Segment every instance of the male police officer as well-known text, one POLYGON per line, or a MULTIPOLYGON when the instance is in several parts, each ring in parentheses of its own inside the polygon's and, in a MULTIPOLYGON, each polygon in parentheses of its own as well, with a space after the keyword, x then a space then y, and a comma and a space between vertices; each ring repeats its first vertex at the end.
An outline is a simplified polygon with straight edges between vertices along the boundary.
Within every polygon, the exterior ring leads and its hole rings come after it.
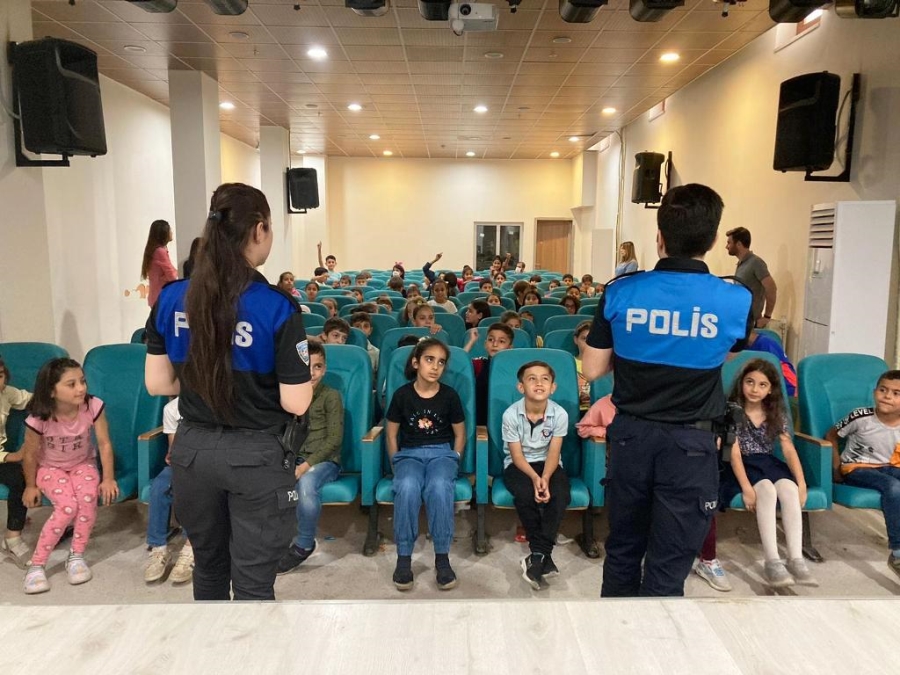
POLYGON ((742 346, 749 330, 751 294, 745 287, 711 276, 702 258, 713 247, 724 204, 718 194, 704 185, 690 184, 668 190, 658 212, 657 247, 660 259, 653 271, 620 277, 608 286, 596 312, 583 359, 583 374, 592 381, 606 372, 612 359, 615 371, 613 400, 619 412, 607 432, 609 455, 607 499, 610 526, 601 596, 683 596, 683 586, 718 503, 718 465, 715 429, 725 413, 725 398, 720 378, 721 367, 729 350, 742 346))

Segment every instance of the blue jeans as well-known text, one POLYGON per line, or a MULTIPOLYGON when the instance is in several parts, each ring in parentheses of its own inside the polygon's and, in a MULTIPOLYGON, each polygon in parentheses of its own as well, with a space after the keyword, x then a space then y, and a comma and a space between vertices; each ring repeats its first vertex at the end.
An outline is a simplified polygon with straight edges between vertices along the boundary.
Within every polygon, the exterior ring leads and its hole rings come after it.
POLYGON ((900 550, 900 468, 889 466, 856 469, 843 477, 843 482, 851 486, 872 489, 882 494, 882 509, 889 541, 889 545, 892 550, 900 550))
POLYGON ((329 461, 325 461, 312 466, 297 482, 297 490, 299 494, 299 499, 296 509, 298 525, 298 533, 293 543, 296 547, 308 550, 313 548, 315 535, 322 508, 321 497, 321 490, 322 486, 337 479, 340 472, 339 464, 329 461))
MULTIPOLYGON (((146 541, 149 546, 154 547, 165 546, 167 542, 171 509, 174 497, 172 489, 172 469, 168 464, 153 480, 151 484, 151 490, 146 541)), ((183 530, 185 536, 187 539, 187 532, 183 530)))
POLYGON ((402 448, 393 456, 394 533, 398 556, 411 556, 418 533, 419 512, 424 499, 435 554, 448 554, 454 531, 454 484, 459 470, 459 457, 447 442, 443 444, 406 448, 402 448))

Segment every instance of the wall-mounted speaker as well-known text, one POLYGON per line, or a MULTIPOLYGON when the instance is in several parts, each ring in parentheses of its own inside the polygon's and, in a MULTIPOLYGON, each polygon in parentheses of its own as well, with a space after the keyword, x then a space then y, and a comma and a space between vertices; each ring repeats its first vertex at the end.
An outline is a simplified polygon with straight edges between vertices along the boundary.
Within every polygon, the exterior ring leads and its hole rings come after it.
POLYGON ((31 152, 41 154, 78 155, 105 155, 107 150, 98 74, 96 53, 80 44, 53 38, 43 39, 16 44, 12 53, 14 79, 25 148, 31 152))
POLYGON ((633 176, 632 203, 639 204, 657 203, 661 201, 661 169, 666 157, 662 153, 642 152, 635 155, 635 167, 633 176))
POLYGON ((289 199, 289 206, 295 209, 310 209, 319 207, 319 200, 316 170, 311 168, 293 168, 287 170, 287 188, 289 199))
POLYGON ((840 93, 840 76, 826 72, 802 75, 785 81, 781 84, 780 91, 773 168, 780 171, 823 171, 831 166, 835 150, 836 116, 840 93))

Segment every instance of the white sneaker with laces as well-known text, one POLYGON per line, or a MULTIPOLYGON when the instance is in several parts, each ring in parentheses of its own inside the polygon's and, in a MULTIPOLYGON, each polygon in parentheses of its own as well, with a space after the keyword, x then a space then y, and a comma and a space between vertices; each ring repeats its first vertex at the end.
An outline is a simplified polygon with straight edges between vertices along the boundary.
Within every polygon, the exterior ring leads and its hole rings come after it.
POLYGON ((182 549, 170 574, 170 581, 174 584, 181 584, 191 581, 194 567, 194 556, 192 547, 186 544, 182 549))
POLYGON ((149 583, 157 581, 163 577, 166 571, 170 559, 170 555, 166 546, 153 547, 150 552, 148 562, 144 576, 145 582, 149 583))
POLYGON ((725 592, 731 591, 733 588, 719 560, 717 558, 709 561, 699 559, 693 568, 695 573, 703 579, 714 589, 718 591, 725 592))

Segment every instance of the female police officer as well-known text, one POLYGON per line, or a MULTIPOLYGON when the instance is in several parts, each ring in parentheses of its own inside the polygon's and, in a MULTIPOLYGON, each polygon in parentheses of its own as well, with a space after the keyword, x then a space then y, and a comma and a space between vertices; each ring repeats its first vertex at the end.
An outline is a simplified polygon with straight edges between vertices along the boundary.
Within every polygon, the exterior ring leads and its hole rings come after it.
POLYGON ((298 306, 285 294, 272 287, 255 268, 265 262, 273 242, 269 207, 263 192, 243 184, 223 184, 214 192, 203 236, 203 246, 190 280, 170 283, 162 291, 147 323, 148 353, 145 370, 146 385, 151 395, 180 395, 179 406, 182 419, 171 453, 176 513, 192 540, 196 564, 193 581, 194 600, 229 600, 233 591, 235 600, 272 600, 277 563, 288 545, 295 527, 294 467, 278 439, 287 422, 306 411, 312 396, 306 336, 298 306))

